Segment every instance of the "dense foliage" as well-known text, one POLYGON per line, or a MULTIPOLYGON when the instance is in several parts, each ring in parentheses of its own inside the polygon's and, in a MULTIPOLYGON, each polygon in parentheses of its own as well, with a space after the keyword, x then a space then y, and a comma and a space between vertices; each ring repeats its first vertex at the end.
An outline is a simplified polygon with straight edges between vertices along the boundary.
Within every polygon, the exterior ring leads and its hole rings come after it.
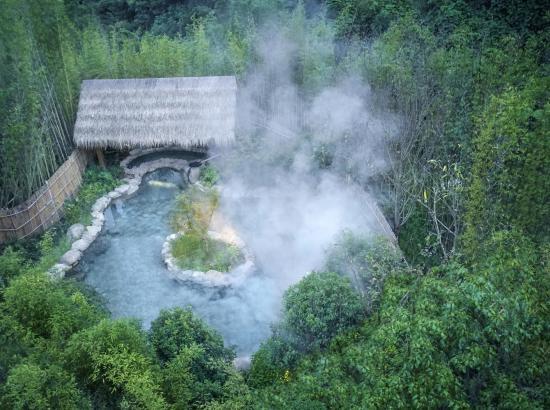
POLYGON ((67 201, 64 206, 64 214, 67 224, 70 225, 77 223, 81 223, 87 226, 91 221, 90 210, 94 202, 101 196, 115 189, 120 183, 119 179, 121 171, 120 167, 111 167, 105 170, 98 167, 91 166, 84 172, 82 184, 78 191, 77 196, 71 200, 67 201))
POLYGON ((178 196, 175 207, 171 216, 171 224, 173 229, 182 235, 171 241, 171 251, 180 268, 201 271, 215 270, 221 272, 228 272, 233 268, 244 261, 242 253, 238 247, 210 237, 208 231, 213 214, 218 206, 219 194, 213 186, 217 177, 212 168, 207 168, 206 172, 201 173, 201 180, 206 186, 192 185, 178 196))
POLYGON ((153 322, 150 333, 143 331, 140 323, 130 320, 112 320, 90 292, 80 284, 69 281, 54 282, 42 273, 35 273, 30 268, 11 281, 2 294, 0 330, 0 340, 3 346, 0 356, 1 408, 120 408, 181 408, 198 407, 202 404, 226 396, 244 382, 231 363, 234 353, 223 345, 222 338, 187 310, 178 309, 161 312, 159 318, 153 322))
MULTIPOLYGON (((7 408, 362 408, 550 408, 549 355, 550 246, 548 242, 549 196, 548 14, 544 2, 511 0, 498 2, 393 0, 389 1, 329 0, 322 2, 244 0, 196 2, 107 0, 23 1, 3 0, 0 9, 0 109, 4 113, 0 125, 0 205, 11 205, 29 196, 70 152, 70 137, 79 82, 81 78, 229 74, 245 77, 261 55, 251 46, 265 23, 293 39, 292 79, 305 97, 351 73, 369 83, 378 102, 402 118, 397 137, 387 144, 393 163, 380 178, 367 182, 357 175, 337 145, 317 146, 314 160, 324 172, 342 172, 359 183, 376 185, 402 251, 372 238, 344 234, 328 252, 326 270, 309 275, 286 292, 280 322, 253 357, 250 370, 242 376, 231 364, 233 356, 219 336, 186 310, 163 311, 147 332, 135 321, 110 319, 92 292, 72 281, 52 282, 43 273, 55 259, 58 236, 46 233, 35 245, 9 247, 0 257, 0 406, 7 408)), ((82 208, 102 192, 91 183, 89 190, 83 189, 82 208)), ((80 201, 69 206, 69 217, 76 221, 79 213, 80 201)), ((96 181, 111 185, 110 177, 97 175, 96 181)), ((190 228, 185 216, 174 223, 190 228)), ((184 210, 191 211, 190 202, 181 202, 184 210)), ((285 162, 274 154, 269 161, 285 162)))
POLYGON ((512 234, 494 236, 489 246, 499 249, 492 257, 471 271, 454 262, 420 276, 404 272, 396 272, 387 278, 381 304, 378 311, 352 332, 339 336, 322 355, 308 356, 276 384, 267 386, 256 396, 260 407, 277 402, 276 408, 297 408, 305 405, 309 408, 399 408, 477 407, 544 408, 548 405, 548 387, 543 376, 548 369, 542 358, 548 346, 545 340, 547 305, 539 298, 548 296, 548 280, 540 291, 536 289, 536 283, 544 283, 547 272, 537 268, 545 256, 534 253, 532 244, 512 234))
POLYGON ((75 117, 75 106, 79 81, 75 45, 72 26, 65 13, 63 3, 55 0, 43 2, 10 0, 3 0, 0 6, 0 108, 2 115, 0 127, 0 207, 12 207, 26 199, 47 179, 68 156, 72 149, 72 129, 75 117))
POLYGON ((91 165, 84 173, 82 183, 75 197, 65 203, 63 209, 64 214, 61 220, 48 229, 45 233, 37 237, 33 237, 7 244, 0 255, 0 287, 6 286, 11 278, 18 276, 29 268, 36 272, 42 272, 48 269, 57 262, 64 253, 71 247, 66 235, 67 228, 72 224, 79 223, 86 225, 91 222, 91 208, 94 202, 101 196, 114 189, 120 182, 119 178, 121 169, 116 166, 103 169, 91 165))
POLYGON ((243 256, 238 247, 209 237, 208 234, 201 234, 195 231, 188 231, 173 241, 171 245, 172 255, 176 258, 178 266, 182 269, 189 270, 201 271, 205 272, 210 270, 214 270, 220 272, 228 272, 235 267, 244 261, 243 256))

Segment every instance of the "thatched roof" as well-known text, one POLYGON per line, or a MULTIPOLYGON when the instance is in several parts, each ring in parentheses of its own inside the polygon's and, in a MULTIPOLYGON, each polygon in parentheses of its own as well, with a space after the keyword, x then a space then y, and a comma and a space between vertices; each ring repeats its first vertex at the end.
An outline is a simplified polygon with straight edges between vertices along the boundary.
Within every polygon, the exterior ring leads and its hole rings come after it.
POLYGON ((74 132, 74 138, 76 145, 83 148, 126 147, 148 147, 170 145, 183 146, 215 144, 225 144, 234 140, 236 94, 237 90, 235 76, 221 77, 184 77, 110 80, 85 80, 82 84, 78 112, 74 132))

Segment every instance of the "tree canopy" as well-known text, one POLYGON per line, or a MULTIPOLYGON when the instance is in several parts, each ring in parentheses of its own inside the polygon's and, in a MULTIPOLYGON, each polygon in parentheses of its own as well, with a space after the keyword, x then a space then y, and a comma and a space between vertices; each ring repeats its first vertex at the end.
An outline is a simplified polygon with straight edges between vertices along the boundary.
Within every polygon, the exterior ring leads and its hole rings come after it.
MULTIPOLYGON (((355 409, 364 408, 550 408, 549 328, 550 272, 549 218, 550 168, 548 81, 548 12, 543 2, 510 0, 495 2, 460 1, 358 0, 297 1, 240 0, 220 1, 124 0, 2 0, 0 11, 0 207, 13 207, 28 198, 57 168, 72 150, 72 130, 81 79, 173 76, 236 75, 240 81, 254 77, 254 68, 267 51, 256 48, 257 40, 280 33, 291 45, 286 69, 299 96, 307 103, 319 92, 350 76, 367 87, 372 101, 399 119, 396 135, 383 146, 391 160, 382 173, 361 175, 349 160, 346 141, 366 137, 349 131, 339 141, 314 146, 312 162, 320 173, 331 173, 374 191, 396 236, 398 247, 370 236, 346 232, 327 250, 326 264, 289 288, 283 298, 280 320, 273 324, 272 334, 252 356, 249 371, 237 371, 232 362, 236 355, 219 334, 188 309, 163 310, 147 331, 136 319, 112 319, 96 294, 73 280, 53 281, 45 273, 63 246, 54 232, 1 249, 0 271, 0 408, 68 408, 355 409)), ((96 198, 117 184, 110 173, 91 173, 80 195, 66 207, 66 220, 74 223, 96 198)), ((269 159, 287 167, 288 161, 277 153, 269 159)), ((312 144, 311 129, 301 139, 312 144)))

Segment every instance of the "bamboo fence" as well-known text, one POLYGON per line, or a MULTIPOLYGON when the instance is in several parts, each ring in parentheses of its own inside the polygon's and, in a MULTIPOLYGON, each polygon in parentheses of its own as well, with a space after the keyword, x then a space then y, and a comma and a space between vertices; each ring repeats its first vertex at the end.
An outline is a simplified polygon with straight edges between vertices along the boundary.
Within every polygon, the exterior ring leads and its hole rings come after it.
POLYGON ((64 202, 75 194, 82 180, 82 176, 88 161, 88 154, 81 150, 75 150, 50 178, 46 181, 44 185, 23 203, 15 207, 7 209, 0 209, 0 244, 30 236, 42 232, 60 219, 64 202))

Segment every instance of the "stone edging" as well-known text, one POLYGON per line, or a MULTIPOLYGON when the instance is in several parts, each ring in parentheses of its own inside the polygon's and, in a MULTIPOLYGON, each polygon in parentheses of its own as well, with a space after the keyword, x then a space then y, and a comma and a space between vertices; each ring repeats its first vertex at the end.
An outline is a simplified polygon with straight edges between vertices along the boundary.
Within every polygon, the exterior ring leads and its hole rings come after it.
MULTIPOLYGON (((96 200, 91 210, 92 222, 88 227, 81 224, 72 225, 67 232, 67 236, 71 242, 71 247, 47 273, 54 279, 60 279, 80 261, 84 252, 99 235, 103 227, 105 220, 104 212, 113 200, 125 200, 132 197, 138 190, 144 175, 161 168, 169 168, 179 171, 187 171, 189 167, 188 161, 182 159, 162 158, 157 160, 145 162, 132 168, 127 167, 134 159, 149 153, 165 150, 165 148, 135 149, 120 164, 124 172, 123 184, 96 200)), ((162 248, 162 256, 171 278, 179 282, 193 282, 205 286, 221 287, 225 286, 238 285, 244 281, 255 269, 252 255, 240 239, 229 244, 238 246, 246 261, 228 273, 224 273, 212 270, 205 272, 180 269, 171 253, 171 241, 185 233, 181 232, 167 236, 162 248)), ((208 231, 208 235, 214 239, 229 243, 219 233, 212 231, 208 231)))
POLYGON ((104 211, 110 205, 113 200, 125 200, 133 196, 137 191, 145 174, 161 168, 170 168, 179 171, 185 171, 189 168, 188 161, 180 159, 163 158, 156 160, 143 163, 136 167, 128 168, 127 165, 135 158, 149 152, 156 152, 155 148, 150 150, 135 150, 124 160, 120 163, 125 173, 124 184, 118 187, 96 200, 91 211, 92 223, 85 227, 81 224, 75 224, 69 228, 67 235, 72 243, 70 250, 66 252, 54 266, 48 270, 48 274, 55 279, 60 279, 64 277, 67 271, 73 268, 81 259, 85 250, 90 246, 100 233, 105 221, 104 211))
POLYGON ((214 231, 208 231, 208 234, 212 239, 221 241, 238 247, 244 257, 245 261, 241 264, 233 269, 229 272, 220 272, 215 270, 203 271, 184 270, 178 267, 176 261, 171 252, 171 242, 185 234, 184 232, 180 232, 167 236, 162 248, 162 256, 169 272, 169 277, 181 283, 190 282, 204 286, 215 287, 238 286, 256 270, 253 260, 253 256, 241 240, 229 242, 221 235, 214 231))

